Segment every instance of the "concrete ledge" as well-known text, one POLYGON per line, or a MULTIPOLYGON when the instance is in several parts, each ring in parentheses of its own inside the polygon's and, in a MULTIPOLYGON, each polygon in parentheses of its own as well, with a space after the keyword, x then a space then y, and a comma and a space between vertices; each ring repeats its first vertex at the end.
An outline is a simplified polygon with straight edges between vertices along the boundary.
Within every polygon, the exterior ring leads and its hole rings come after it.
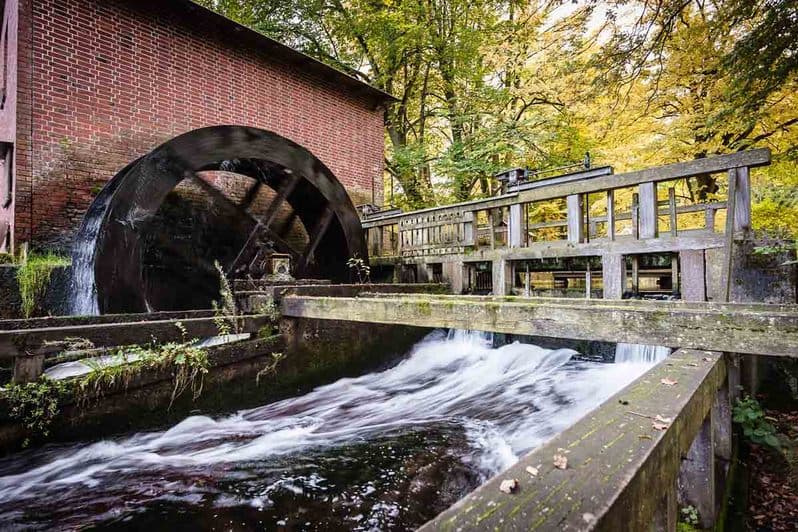
POLYGON ((721 354, 704 351, 679 350, 561 434, 523 458, 515 466, 495 477, 425 525, 421 530, 650 530, 664 497, 673 491, 681 462, 702 426, 726 377, 726 367, 721 354), (518 479, 520 488, 513 494, 502 493, 498 488, 505 479, 518 479), (673 420, 664 431, 653 429, 653 418, 657 415, 673 420), (567 457, 567 470, 554 468, 553 457, 559 454, 567 457), (665 377, 678 382, 672 387, 660 383, 665 377), (538 476, 533 476, 525 470, 528 466, 538 468, 538 476))
POLYGON ((282 313, 287 317, 344 320, 367 323, 384 323, 443 328, 465 329, 547 337, 657 345, 749 354, 797 357, 798 353, 798 307, 792 305, 669 303, 652 301, 604 300, 579 301, 574 299, 449 297, 445 296, 415 296, 336 298, 288 296, 282 300, 282 313))

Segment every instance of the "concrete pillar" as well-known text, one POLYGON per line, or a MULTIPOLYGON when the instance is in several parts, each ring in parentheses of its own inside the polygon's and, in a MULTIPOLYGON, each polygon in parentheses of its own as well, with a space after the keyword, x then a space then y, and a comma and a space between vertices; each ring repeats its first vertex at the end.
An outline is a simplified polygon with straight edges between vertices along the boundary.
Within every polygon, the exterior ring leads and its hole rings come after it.
POLYGON ((35 381, 43 374, 43 364, 45 356, 42 354, 17 355, 14 359, 14 364, 12 381, 16 384, 23 384, 35 381))
POLYGON ((731 461, 732 453, 732 403, 729 386, 727 381, 727 385, 718 390, 712 412, 712 417, 714 445, 714 452, 716 457, 727 462, 731 461))
POLYGON ((464 289, 464 265, 462 261, 443 262, 443 274, 444 280, 450 284, 450 287, 453 294, 462 294, 464 289))
POLYGON ((622 299, 626 281, 625 261, 623 255, 616 254, 610 255, 606 254, 602 256, 603 299, 622 299))
POLYGON ((758 393, 759 385, 761 379, 760 374, 760 357, 751 355, 741 355, 741 375, 742 385, 748 394, 754 396, 758 393))
POLYGON ((676 530, 677 524, 679 520, 677 494, 677 484, 675 478, 672 485, 663 495, 655 514, 651 528, 652 532, 670 532, 676 530))
POLYGON ((510 295, 512 291, 513 276, 512 269, 512 263, 504 259, 495 259, 492 264, 492 275, 493 295, 510 295))
POLYGON ((712 419, 712 414, 710 413, 692 444, 687 455, 682 461, 678 479, 678 487, 679 503, 681 507, 692 506, 699 512, 699 526, 703 529, 709 529, 713 528, 717 518, 715 476, 714 435, 712 419))
POLYGON ((432 277, 431 268, 426 264, 420 263, 422 264, 417 264, 417 276, 416 283, 429 283, 432 277))
POLYGON ((684 250, 679 252, 679 260, 681 267, 681 278, 680 287, 682 300, 687 301, 706 301, 706 270, 704 252, 703 250, 684 250))

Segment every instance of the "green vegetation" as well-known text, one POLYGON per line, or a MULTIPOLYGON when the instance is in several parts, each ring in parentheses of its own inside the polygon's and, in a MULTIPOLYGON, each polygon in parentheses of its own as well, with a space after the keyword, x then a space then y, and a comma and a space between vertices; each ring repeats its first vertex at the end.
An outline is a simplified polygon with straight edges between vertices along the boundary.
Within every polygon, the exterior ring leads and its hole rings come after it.
POLYGON ((30 443, 32 438, 47 438, 52 423, 60 411, 60 402, 66 391, 64 383, 43 377, 39 381, 23 384, 10 384, 5 389, 5 396, 8 402, 10 417, 22 423, 28 434, 23 443, 23 447, 27 447, 30 443))
POLYGON ((781 449, 781 444, 777 436, 776 428, 768 420, 762 408, 756 399, 746 396, 743 400, 738 399, 733 409, 733 421, 741 425, 744 436, 752 442, 761 445, 765 445, 777 450, 781 449))
POLYGON ((347 264, 359 284, 363 284, 370 283, 370 268, 363 259, 356 256, 348 259, 347 264))
POLYGON ((71 262, 67 258, 51 253, 39 255, 30 255, 25 262, 20 265, 16 275, 22 303, 21 309, 23 314, 26 318, 33 316, 40 306, 50 280, 53 270, 60 267, 68 266, 71 262))
MULTIPOLYGON (((798 8, 792 0, 729 0, 721 3, 692 0, 620 0, 573 2, 542 0, 407 0, 402 2, 365 0, 197 0, 207 6, 396 96, 400 101, 385 111, 388 198, 400 207, 415 208, 489 195, 499 188, 492 174, 514 166, 543 169, 580 162, 588 150, 597 164, 612 164, 619 171, 769 146, 774 154, 774 165, 752 172, 754 229, 794 240, 798 234, 798 75, 798 8)), ((725 193, 723 179, 699 176, 677 184, 678 202, 709 201, 725 193)), ((562 202, 546 202, 531 206, 532 222, 550 221, 562 215, 562 202)), ((632 194, 618 190, 617 207, 628 208, 632 194)), ((591 212, 601 210, 604 200, 590 197, 591 212)))
POLYGON ((79 405, 85 407, 96 402, 108 391, 121 386, 126 389, 131 380, 148 370, 171 370, 173 386, 169 409, 177 398, 190 389, 194 400, 201 396, 205 375, 209 370, 210 365, 207 352, 195 346, 196 340, 184 341, 179 343, 173 342, 151 347, 133 347, 120 349, 116 355, 124 362, 116 365, 92 364, 92 371, 76 381, 76 394, 79 405))
POLYGON ((699 514, 697 509, 692 506, 687 506, 680 509, 680 516, 679 514, 680 522, 678 528, 679 532, 691 532, 699 529, 697 527, 699 523, 699 514))
POLYGON ((127 387, 130 382, 147 370, 170 371, 173 387, 169 408, 173 405, 175 400, 190 390, 194 401, 201 395, 205 376, 209 370, 210 364, 207 351, 196 346, 196 340, 185 339, 185 329, 178 321, 177 325, 184 333, 183 342, 174 342, 146 347, 132 346, 119 349, 116 355, 121 363, 108 365, 90 361, 85 362, 92 368, 89 373, 75 379, 57 381, 44 376, 35 382, 24 384, 10 384, 3 390, 9 405, 11 418, 22 423, 28 433, 24 446, 28 446, 32 438, 46 438, 49 434, 50 426, 60 412, 63 402, 70 399, 81 409, 97 403, 107 392, 127 387))

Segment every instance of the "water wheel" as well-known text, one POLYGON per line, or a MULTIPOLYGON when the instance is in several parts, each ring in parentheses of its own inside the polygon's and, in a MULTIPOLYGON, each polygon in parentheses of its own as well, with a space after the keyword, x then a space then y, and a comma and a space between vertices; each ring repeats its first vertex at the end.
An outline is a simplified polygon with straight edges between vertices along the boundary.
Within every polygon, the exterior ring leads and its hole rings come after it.
POLYGON ((75 295, 72 305, 74 313, 105 313, 206 308, 219 296, 218 264, 230 278, 247 278, 264 247, 290 255, 292 274, 298 278, 324 278, 340 281, 348 279, 347 259, 354 256, 366 257, 366 245, 358 215, 345 189, 326 166, 304 148, 272 132, 246 127, 224 126, 196 130, 174 138, 121 170, 105 187, 88 210, 78 234, 73 260, 75 272, 75 295))

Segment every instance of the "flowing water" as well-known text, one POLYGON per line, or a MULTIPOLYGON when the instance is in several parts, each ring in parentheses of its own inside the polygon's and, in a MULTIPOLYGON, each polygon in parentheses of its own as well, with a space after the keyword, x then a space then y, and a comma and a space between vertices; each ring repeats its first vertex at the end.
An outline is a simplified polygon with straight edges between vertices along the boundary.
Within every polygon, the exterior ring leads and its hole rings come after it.
POLYGON ((654 362, 641 354, 638 361, 609 364, 579 361, 571 350, 550 350, 518 343, 493 348, 490 338, 478 333, 436 331, 418 344, 401 362, 385 371, 341 380, 300 396, 216 419, 192 416, 166 431, 142 433, 100 442, 53 446, 18 454, 0 461, 0 528, 72 529, 82 527, 102 529, 235 530, 403 530, 415 528, 573 422, 650 368, 654 362))
POLYGON ((94 262, 96 251, 96 243, 102 223, 103 216, 110 200, 111 192, 104 189, 86 214, 73 246, 72 261, 72 278, 68 303, 70 315, 98 315, 99 313, 94 275, 94 262))

